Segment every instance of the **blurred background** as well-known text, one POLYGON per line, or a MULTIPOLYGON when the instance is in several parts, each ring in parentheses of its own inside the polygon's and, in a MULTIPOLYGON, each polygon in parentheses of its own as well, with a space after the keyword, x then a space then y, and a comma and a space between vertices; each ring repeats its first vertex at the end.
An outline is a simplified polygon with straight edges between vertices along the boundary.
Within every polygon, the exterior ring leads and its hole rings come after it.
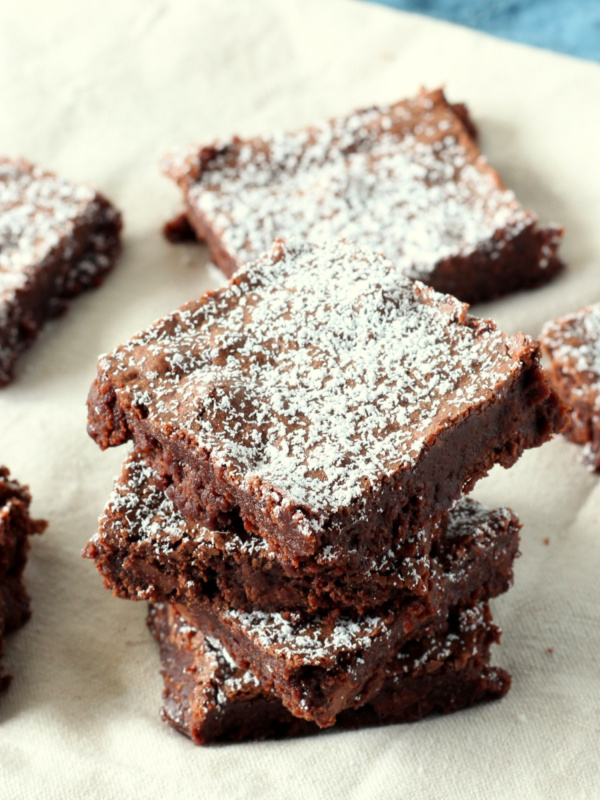
POLYGON ((474 28, 496 36, 531 45, 542 47, 582 58, 600 61, 600 0, 367 0, 402 10, 426 15, 474 28))

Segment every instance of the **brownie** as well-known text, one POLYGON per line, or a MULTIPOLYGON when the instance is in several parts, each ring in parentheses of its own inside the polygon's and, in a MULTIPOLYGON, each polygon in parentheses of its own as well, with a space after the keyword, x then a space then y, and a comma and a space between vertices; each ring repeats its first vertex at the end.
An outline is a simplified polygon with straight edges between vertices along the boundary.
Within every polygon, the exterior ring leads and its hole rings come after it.
POLYGON ((89 187, 69 182, 20 158, 13 159, 0 157, 0 387, 13 380, 16 358, 35 338, 47 319, 63 312, 66 307, 66 300, 89 288, 100 285, 115 262, 120 250, 121 216, 102 195, 89 187))
MULTIPOLYGON (((160 647, 164 684, 162 717, 176 729, 190 737, 195 744, 298 736, 316 733, 319 729, 315 724, 291 715, 274 694, 265 690, 250 670, 241 668, 217 640, 189 624, 171 605, 151 606, 148 623, 160 647)), ((337 727, 352 728, 415 721, 431 713, 449 713, 482 701, 500 698, 509 690, 510 678, 506 672, 489 666, 489 647, 500 638, 484 603, 471 608, 452 611, 446 631, 407 644, 388 664, 381 689, 370 701, 358 708, 342 712, 337 719, 337 727)))
POLYGON ((563 425, 564 409, 539 366, 539 345, 523 334, 505 336, 491 322, 469 316, 466 305, 403 277, 386 258, 341 242, 318 246, 277 242, 270 253, 238 272, 226 287, 206 294, 159 321, 99 361, 98 375, 88 398, 88 431, 102 448, 134 439, 138 450, 168 485, 168 494, 186 518, 218 531, 241 521, 245 529, 264 538, 280 560, 292 563, 347 548, 377 558, 437 519, 497 463, 509 468, 526 448, 540 445, 563 425))
POLYGON ((515 542, 520 523, 509 509, 490 510, 469 498, 461 498, 439 525, 424 530, 378 560, 354 559, 301 563, 296 567, 280 563, 264 539, 239 530, 212 531, 185 520, 166 496, 156 475, 135 451, 127 458, 99 524, 99 530, 84 550, 84 555, 94 560, 108 587, 119 597, 157 602, 176 602, 192 608, 208 607, 218 598, 227 606, 248 610, 260 609, 268 611, 295 610, 310 612, 326 609, 354 610, 361 612, 384 605, 399 604, 407 599, 431 595, 439 581, 440 565, 450 542, 461 542, 462 553, 473 553, 486 547, 491 540, 503 541, 508 546, 515 542))
POLYGON ((194 626, 218 639, 241 667, 251 669, 263 687, 277 695, 292 714, 316 722, 321 728, 334 724, 336 716, 345 709, 367 702, 381 689, 387 663, 409 640, 434 635, 443 630, 452 607, 468 607, 477 601, 485 601, 506 591, 512 582, 513 562, 518 550, 518 525, 510 526, 497 535, 491 530, 480 538, 469 531, 469 511, 465 509, 466 519, 457 519, 458 525, 448 525, 446 538, 441 538, 437 561, 436 577, 429 597, 406 600, 401 606, 378 609, 361 616, 334 610, 327 613, 307 615, 295 611, 272 612, 225 608, 216 600, 212 609, 176 606, 181 614, 194 626))
MULTIPOLYGON (((23 574, 29 548, 29 536, 42 533, 46 526, 44 521, 32 519, 29 514, 31 498, 27 488, 10 479, 9 471, 4 467, 0 467, 0 659, 4 652, 4 636, 23 626, 30 616, 30 601, 23 582, 23 574)), ((6 689, 10 681, 10 676, 3 673, 0 666, 0 690, 6 689)))
POLYGON ((585 445, 584 456, 586 463, 594 470, 600 470, 600 304, 595 304, 546 324, 540 336, 541 345, 551 361, 550 377, 558 394, 571 409, 564 433, 574 442, 585 445))
POLYGON ((473 137, 473 126, 464 106, 451 106, 440 89, 388 106, 372 107, 302 130, 243 140, 239 138, 184 150, 167 157, 162 168, 183 190, 187 223, 180 216, 164 230, 170 241, 188 240, 192 229, 209 246, 212 259, 229 277, 242 265, 267 251, 275 238, 304 238, 310 241, 345 239, 387 255, 404 274, 472 303, 543 284, 563 268, 556 252, 563 230, 555 226, 541 227, 534 213, 526 211, 481 154, 473 137))

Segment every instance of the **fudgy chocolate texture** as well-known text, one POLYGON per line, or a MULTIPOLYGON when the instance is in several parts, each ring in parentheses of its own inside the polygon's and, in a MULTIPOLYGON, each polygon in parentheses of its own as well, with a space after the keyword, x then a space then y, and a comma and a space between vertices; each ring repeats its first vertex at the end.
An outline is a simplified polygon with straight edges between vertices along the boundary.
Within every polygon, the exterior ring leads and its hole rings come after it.
POLYGON ((127 458, 99 524, 99 530, 83 553, 94 560, 107 585, 118 597, 161 602, 176 602, 191 608, 201 608, 220 600, 224 606, 242 609, 271 611, 294 610, 309 612, 327 609, 366 611, 386 604, 398 605, 410 598, 435 596, 446 552, 451 546, 465 555, 484 550, 492 540, 505 542, 507 548, 515 542, 520 523, 509 509, 490 510, 468 498, 461 499, 434 530, 424 530, 379 560, 369 562, 349 552, 346 559, 326 560, 318 565, 313 561, 293 567, 279 562, 264 539, 233 529, 216 532, 186 521, 165 494, 157 476, 136 452, 127 458))
POLYGON ((571 410, 564 433, 574 442, 585 445, 584 458, 589 467, 596 471, 600 470, 600 304, 596 304, 546 324, 540 336, 542 347, 551 360, 550 377, 556 391, 571 410))
MULTIPOLYGON (((316 733, 319 729, 315 724, 295 717, 288 712, 275 695, 265 690, 250 671, 240 667, 216 639, 189 624, 172 606, 158 605, 150 608, 148 624, 160 647, 164 684, 162 717, 172 726, 192 739, 195 744, 298 736, 316 733)), ((448 713, 488 700, 500 698, 509 690, 510 678, 506 672, 489 666, 490 646, 499 639, 497 628, 492 624, 487 607, 482 605, 470 609, 452 610, 445 632, 407 643, 388 664, 381 689, 370 701, 358 708, 342 712, 337 719, 337 727, 353 728, 415 721, 431 713, 448 713)))
POLYGON ((344 243, 316 246, 278 242, 270 253, 238 272, 227 286, 187 304, 100 359, 98 375, 89 396, 89 434, 104 448, 133 438, 140 453, 167 483, 169 495, 185 517, 216 530, 242 523, 247 531, 265 538, 279 560, 294 564, 346 549, 376 559, 436 520, 496 463, 511 467, 525 448, 541 445, 563 424, 564 409, 539 366, 539 346, 522 333, 509 337, 497 331, 493 323, 468 316, 466 305, 405 278, 383 257, 344 243))
POLYGON ((22 159, 0 158, 0 387, 13 380, 15 363, 19 355, 35 338, 47 319, 64 312, 67 300, 86 289, 100 285, 120 252, 121 216, 102 195, 87 186, 71 183, 22 159))
POLYGON ((492 531, 479 540, 468 532, 469 525, 468 518, 455 527, 448 526, 446 538, 440 540, 436 578, 430 596, 405 601, 401 606, 376 610, 360 616, 332 611, 328 613, 308 615, 295 612, 242 611, 237 609, 223 609, 217 602, 210 612, 200 608, 176 606, 181 614, 194 626, 218 639, 241 667, 251 669, 263 687, 277 695, 291 714, 317 723, 321 727, 330 726, 344 709, 356 707, 369 701, 381 689, 385 676, 386 664, 409 640, 437 634, 446 624, 451 608, 466 607, 506 592, 512 582, 513 562, 518 550, 518 526, 513 525, 495 535, 492 531))
POLYGON ((243 264, 263 254, 276 238, 298 238, 313 242, 344 239, 387 255, 404 274, 471 303, 543 284, 563 268, 555 253, 563 231, 555 226, 539 227, 536 215, 524 210, 481 154, 473 138, 474 129, 464 106, 451 106, 440 89, 391 105, 360 110, 313 127, 246 140, 237 138, 168 155, 162 169, 183 189, 188 226, 180 218, 166 226, 165 232, 171 240, 188 240, 191 226, 199 239, 207 241, 213 260, 229 277, 243 264))
MULTIPOLYGON (((0 466, 0 659, 3 655, 5 635, 20 628, 30 617, 30 602, 22 578, 29 548, 29 537, 34 534, 42 533, 46 526, 44 521, 31 519, 29 512, 31 498, 27 488, 10 479, 9 472, 6 468, 0 466)), ((0 666, 0 690, 6 689, 10 681, 10 676, 3 673, 0 666)))

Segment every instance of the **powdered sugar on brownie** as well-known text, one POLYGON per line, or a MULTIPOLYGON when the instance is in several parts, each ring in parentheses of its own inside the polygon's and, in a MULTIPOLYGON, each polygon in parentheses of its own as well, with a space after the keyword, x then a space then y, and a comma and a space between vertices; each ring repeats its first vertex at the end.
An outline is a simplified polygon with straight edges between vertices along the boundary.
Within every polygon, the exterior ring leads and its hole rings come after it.
MULTIPOLYGON (((226 469, 230 480, 243 482, 250 493, 273 496, 282 504, 302 505, 324 512, 357 502, 387 475, 411 468, 427 449, 429 437, 488 403, 522 369, 521 354, 533 345, 524 335, 509 338, 496 331, 492 322, 473 320, 462 303, 407 280, 383 257, 342 242, 319 246, 278 243, 270 254, 241 270, 227 287, 205 296, 163 319, 100 361, 99 379, 116 385, 120 404, 159 428, 185 438, 187 450, 209 453, 213 463, 226 469)), ((313 522, 299 514, 298 529, 313 522)))
MULTIPOLYGON (((439 91, 387 107, 367 109, 302 130, 243 141, 217 142, 213 147, 189 150, 166 158, 163 169, 183 186, 190 211, 197 213, 238 266, 259 256, 277 238, 305 238, 312 243, 343 238, 387 255, 409 277, 426 280, 446 258, 468 257, 481 249, 493 260, 525 227, 537 224, 536 216, 524 210, 487 163, 439 91)), ((545 268, 555 253, 558 238, 540 256, 539 268, 545 268)))
POLYGON ((356 658, 360 652, 390 638, 391 632, 384 616, 365 615, 356 620, 346 616, 341 616, 331 624, 325 619, 317 615, 310 618, 294 612, 284 614, 259 611, 245 612, 230 608, 221 614, 226 625, 228 620, 236 620, 248 639, 254 641, 262 648, 268 648, 280 661, 293 661, 296 668, 301 661, 311 666, 329 666, 340 657, 349 656, 356 658))
POLYGON ((113 265, 119 250, 120 215, 110 204, 90 187, 69 182, 22 159, 0 158, 0 386, 11 381, 16 358, 32 339, 46 319, 64 309, 64 300, 100 283, 104 275, 113 265))
POLYGON ((572 393, 593 402, 595 406, 600 406, 598 395, 600 391, 600 304, 596 304, 549 323, 545 326, 540 335, 540 340, 551 356, 554 367, 571 376, 578 375, 579 380, 569 386, 572 393))
POLYGON ((2 294, 23 284, 25 280, 25 270, 39 263, 45 258, 58 252, 67 260, 72 256, 72 241, 76 228, 86 216, 92 217, 96 210, 97 193, 88 186, 69 182, 22 159, 13 160, 0 158, 0 290, 2 294))

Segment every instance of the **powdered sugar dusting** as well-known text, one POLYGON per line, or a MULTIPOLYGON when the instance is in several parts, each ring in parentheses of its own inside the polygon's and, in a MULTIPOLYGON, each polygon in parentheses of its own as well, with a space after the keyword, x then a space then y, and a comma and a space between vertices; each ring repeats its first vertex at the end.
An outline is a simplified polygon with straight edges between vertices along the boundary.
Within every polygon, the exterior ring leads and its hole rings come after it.
MULTIPOLYGON (((536 223, 535 215, 523 210, 511 191, 506 190, 466 133, 463 126, 439 92, 389 107, 358 111, 311 128, 244 141, 237 139, 208 148, 186 151, 167 158, 164 169, 185 188, 188 205, 211 229, 238 266, 259 256, 277 238, 305 238, 312 243, 342 238, 386 254, 408 276, 428 282, 428 278, 445 259, 466 256, 482 249, 492 260, 525 227, 536 223)), ((544 253, 540 269, 553 253, 544 253)))
POLYGON ((245 612, 230 608, 221 614, 226 625, 229 620, 235 620, 243 627, 245 637, 254 641, 262 648, 270 648, 280 660, 292 659, 297 666, 300 661, 311 666, 317 666, 322 663, 329 664, 333 658, 348 655, 356 657, 357 651, 363 651, 391 637, 391 630, 384 617, 375 615, 365 615, 356 620, 343 615, 331 624, 319 616, 308 618, 302 614, 290 611, 285 614, 256 611, 245 612))
MULTIPOLYGON (((229 285, 190 304, 160 321, 100 361, 100 379, 116 385, 120 403, 147 418, 149 424, 184 437, 187 449, 209 452, 213 463, 226 469, 229 479, 243 482, 250 493, 267 495, 281 504, 302 504, 323 512, 356 502, 384 477, 412 467, 428 446, 429 437, 485 404, 522 368, 519 358, 510 354, 517 341, 504 336, 490 323, 469 319, 464 304, 405 279, 386 258, 344 243, 316 246, 278 243, 270 254, 241 270, 229 285)), ((298 511, 294 521, 299 529, 309 531, 315 520, 298 511)))
POLYGON ((22 285, 25 278, 24 269, 40 262, 51 254, 62 251, 64 258, 70 258, 69 247, 72 243, 63 241, 73 237, 76 223, 89 212, 96 198, 96 193, 89 187, 68 182, 21 159, 13 160, 0 158, 0 288, 2 292, 22 285))
POLYGON ((600 304, 596 304, 549 323, 544 328, 540 336, 540 340, 551 356, 554 366, 566 374, 580 378, 568 387, 574 395, 592 404, 596 410, 600 409, 600 330, 600 304))
MULTIPOLYGON (((110 268, 114 260, 119 214, 108 203, 102 201, 94 190, 84 185, 71 183, 22 159, 0 158, 0 381, 7 383, 12 376, 12 368, 16 356, 32 336, 32 321, 35 317, 28 308, 21 308, 20 294, 40 283, 45 289, 48 316, 60 309, 63 298, 72 296, 97 283, 97 276, 110 268), (103 232, 101 226, 114 225, 110 233, 103 232)), ((37 315, 43 315, 38 308, 37 315)))

